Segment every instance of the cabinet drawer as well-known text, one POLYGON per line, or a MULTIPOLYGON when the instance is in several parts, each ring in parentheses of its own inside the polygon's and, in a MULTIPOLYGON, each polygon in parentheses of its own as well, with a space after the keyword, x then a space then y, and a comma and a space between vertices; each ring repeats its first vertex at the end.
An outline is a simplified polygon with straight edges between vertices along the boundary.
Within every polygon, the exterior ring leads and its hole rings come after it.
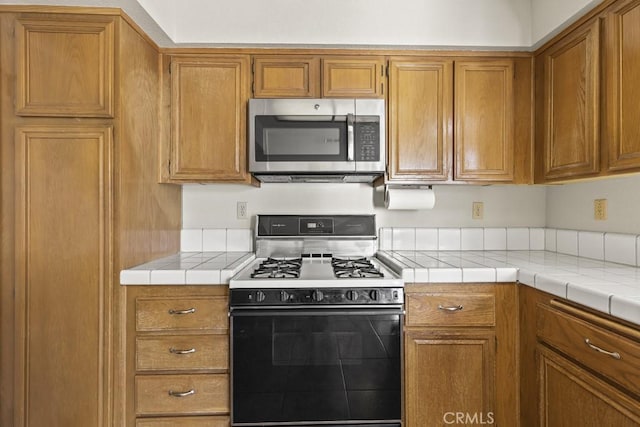
POLYGON ((183 299, 171 298, 137 298, 136 303, 136 331, 156 331, 177 329, 210 330, 228 330, 228 303, 226 297, 205 297, 201 298, 188 298, 183 299))
POLYGON ((543 306, 538 306, 537 313, 537 334, 539 339, 577 361, 612 380, 635 394, 640 394, 640 343, 627 338, 616 333, 561 311, 543 306))
POLYGON ((428 294, 406 294, 406 326, 495 326, 495 298, 494 294, 439 293, 432 293, 428 294))
POLYGON ((228 370, 229 340, 228 335, 182 335, 180 336, 145 336, 136 338, 136 367, 137 371, 160 370, 196 370, 200 369, 215 370, 228 370))
POLYGON ((224 416, 216 417, 205 417, 200 416, 196 417, 174 417, 136 419, 136 427, 229 427, 229 417, 224 416))
POLYGON ((141 415, 192 414, 229 414, 229 383, 227 374, 209 374, 205 375, 161 375, 135 376, 135 402, 136 414, 141 415))

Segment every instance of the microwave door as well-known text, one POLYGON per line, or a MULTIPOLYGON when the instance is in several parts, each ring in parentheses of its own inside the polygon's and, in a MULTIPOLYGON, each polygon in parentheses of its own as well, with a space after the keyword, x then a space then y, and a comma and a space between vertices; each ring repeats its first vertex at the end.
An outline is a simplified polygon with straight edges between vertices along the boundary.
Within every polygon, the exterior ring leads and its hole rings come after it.
POLYGON ((285 116, 256 116, 255 121, 256 128, 251 169, 254 172, 338 172, 351 173, 355 172, 353 136, 353 116, 302 116, 289 115, 285 116))

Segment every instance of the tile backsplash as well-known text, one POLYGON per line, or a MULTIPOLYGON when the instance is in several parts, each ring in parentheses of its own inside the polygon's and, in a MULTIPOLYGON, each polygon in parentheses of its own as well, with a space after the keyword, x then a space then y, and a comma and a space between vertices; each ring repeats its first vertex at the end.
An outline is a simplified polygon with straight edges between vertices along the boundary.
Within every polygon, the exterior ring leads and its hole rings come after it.
MULTIPOLYGON (((380 250, 432 251, 503 250, 542 250, 635 266, 640 266, 640 236, 632 234, 613 233, 532 227, 454 228, 430 228, 384 227, 379 229, 378 246, 380 250)), ((240 228, 202 229, 181 229, 181 251, 186 252, 201 252, 228 251, 249 252, 253 251, 253 230, 240 228)))
POLYGON ((401 228, 380 228, 379 233, 379 250, 427 251, 468 250, 542 250, 635 266, 640 266, 640 236, 633 234, 611 233, 562 229, 517 227, 508 228, 417 228, 399 227, 401 228))
POLYGON ((443 251, 476 250, 545 250, 545 229, 520 227, 516 228, 403 228, 381 228, 379 234, 379 250, 436 250, 443 251))
POLYGON ((196 229, 181 229, 181 252, 214 252, 218 251, 241 252, 249 252, 253 251, 253 237, 252 230, 247 228, 245 229, 222 228, 218 229, 205 229, 200 228, 196 229))

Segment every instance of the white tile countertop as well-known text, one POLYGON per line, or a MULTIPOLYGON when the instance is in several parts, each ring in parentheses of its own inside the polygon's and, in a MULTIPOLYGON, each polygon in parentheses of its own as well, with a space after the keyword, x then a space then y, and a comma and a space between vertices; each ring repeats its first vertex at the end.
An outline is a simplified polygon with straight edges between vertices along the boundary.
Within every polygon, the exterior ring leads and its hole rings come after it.
POLYGON ((640 324, 640 268, 612 262, 540 250, 505 251, 501 250, 486 251, 379 251, 376 256, 402 276, 406 284, 415 283, 506 282, 518 281, 541 290, 634 323, 640 324))
POLYGON ((230 278, 236 274, 245 266, 256 258, 253 252, 224 252, 182 252, 149 262, 120 272, 120 284, 126 285, 206 285, 227 284, 230 278))

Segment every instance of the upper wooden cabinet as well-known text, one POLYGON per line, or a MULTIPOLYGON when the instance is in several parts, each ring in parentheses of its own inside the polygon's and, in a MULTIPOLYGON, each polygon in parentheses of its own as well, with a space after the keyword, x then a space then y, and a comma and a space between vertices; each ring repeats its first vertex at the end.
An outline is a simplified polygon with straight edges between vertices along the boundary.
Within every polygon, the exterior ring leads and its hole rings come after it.
POLYGON ((384 96, 384 57, 332 57, 289 55, 266 55, 253 57, 253 96, 257 98, 317 98, 321 97, 342 98, 379 98, 384 96))
POLYGON ((378 98, 384 96, 384 72, 385 62, 383 57, 378 57, 362 58, 353 57, 349 58, 322 58, 322 96, 329 98, 378 98))
POLYGON ((389 67, 389 110, 388 174, 390 180, 446 180, 451 178, 450 162, 452 157, 453 137, 452 127, 453 117, 453 61, 445 59, 391 59, 389 67))
POLYGON ((310 56, 255 56, 253 60, 254 81, 253 86, 254 98, 275 98, 282 97, 305 98, 318 98, 320 91, 320 61, 318 57, 310 56))
POLYGON ((537 112, 538 121, 536 143, 538 147, 538 161, 542 162, 541 179, 548 180, 597 174, 599 170, 599 71, 600 21, 596 20, 581 27, 548 48, 537 57, 536 83, 538 99, 537 112))
POLYGON ((389 70, 389 141, 388 180, 397 182, 458 180, 472 182, 526 182, 530 179, 531 149, 531 62, 529 58, 483 59, 473 60, 467 59, 409 58, 396 57, 391 59, 389 70), (521 153, 515 156, 516 146, 521 153), (522 168, 516 176, 516 167, 522 168), (520 68, 516 73, 516 64, 520 68))
POLYGON ((16 26, 17 52, 17 78, 16 111, 19 116, 114 117, 114 18, 107 16, 90 16, 84 15, 76 17, 48 15, 44 18, 40 17, 18 19, 16 26))
POLYGON ((514 66, 512 60, 491 60, 487 61, 457 61, 455 65, 455 145, 455 167, 454 178, 461 180, 500 181, 512 181, 514 176, 514 66))
POLYGON ((247 172, 246 157, 246 112, 249 88, 249 57, 242 55, 230 56, 175 56, 171 58, 171 131, 169 180, 178 182, 193 181, 248 182, 250 178, 247 172))
POLYGON ((605 20, 604 67, 604 90, 603 94, 606 119, 604 123, 605 134, 608 147, 603 147, 603 156, 607 159, 605 168, 610 171, 620 171, 640 168, 640 125, 638 120, 640 113, 640 0, 631 0, 622 2, 611 9, 605 20))

